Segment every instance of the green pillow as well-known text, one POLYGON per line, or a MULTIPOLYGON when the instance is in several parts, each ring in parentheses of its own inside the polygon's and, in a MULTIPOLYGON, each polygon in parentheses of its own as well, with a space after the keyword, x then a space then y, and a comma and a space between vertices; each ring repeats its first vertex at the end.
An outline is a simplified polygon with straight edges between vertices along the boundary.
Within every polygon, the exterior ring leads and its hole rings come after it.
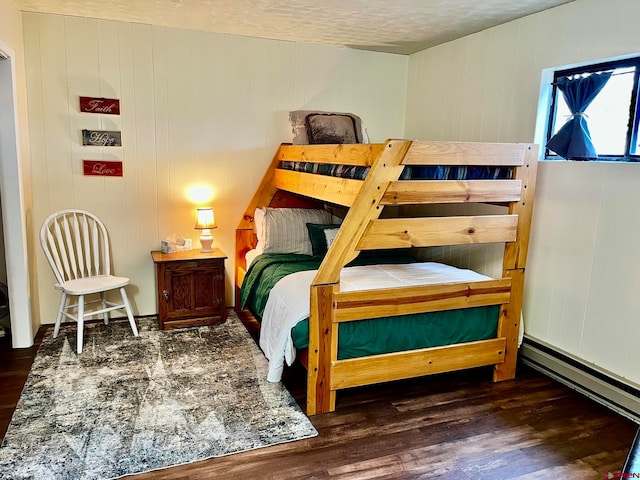
POLYGON ((340 227, 340 225, 334 224, 320 224, 306 223, 312 248, 313 256, 324 256, 326 253, 332 241, 340 227), (329 237, 330 241, 327 240, 329 237))

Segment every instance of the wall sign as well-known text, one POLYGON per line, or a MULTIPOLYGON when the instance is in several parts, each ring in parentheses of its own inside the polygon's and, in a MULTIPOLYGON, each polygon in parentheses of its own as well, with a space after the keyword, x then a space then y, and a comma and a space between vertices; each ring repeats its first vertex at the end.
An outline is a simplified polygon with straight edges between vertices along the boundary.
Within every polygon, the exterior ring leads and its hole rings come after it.
POLYGON ((82 135, 83 145, 96 146, 121 146, 121 132, 117 131, 89 130, 82 130, 82 135))
POLYGON ((83 171, 85 176, 110 176, 123 177, 123 170, 122 161, 105 161, 83 160, 83 171))
POLYGON ((80 96, 80 112, 120 115, 120 105, 118 99, 112 99, 93 97, 86 97, 80 96))

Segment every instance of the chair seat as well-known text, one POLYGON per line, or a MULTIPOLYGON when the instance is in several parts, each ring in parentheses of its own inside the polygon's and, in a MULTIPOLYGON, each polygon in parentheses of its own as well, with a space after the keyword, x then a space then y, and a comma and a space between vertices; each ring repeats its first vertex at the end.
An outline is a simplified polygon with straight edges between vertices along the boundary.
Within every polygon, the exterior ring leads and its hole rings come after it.
POLYGON ((85 295, 102 292, 113 289, 123 287, 129 284, 130 278, 108 275, 94 277, 73 279, 57 285, 55 287, 71 295, 85 295))

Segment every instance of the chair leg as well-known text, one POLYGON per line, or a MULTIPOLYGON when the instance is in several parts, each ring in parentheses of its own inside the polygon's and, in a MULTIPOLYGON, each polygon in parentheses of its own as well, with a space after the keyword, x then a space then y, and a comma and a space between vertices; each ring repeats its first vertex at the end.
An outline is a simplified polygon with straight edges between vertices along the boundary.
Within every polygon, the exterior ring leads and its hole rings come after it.
MULTIPOLYGON (((106 299, 105 292, 101 292, 100 294, 101 298, 102 309, 106 309, 106 299)), ((103 315, 103 320, 105 325, 109 325, 108 324, 109 319, 108 312, 104 312, 103 315)))
POLYGON ((66 305, 67 294, 63 290, 60 302, 57 316, 53 334, 54 338, 57 338, 61 324, 62 319, 64 310, 66 305))
POLYGON ((127 295, 124 287, 120 287, 120 291, 125 308, 127 316, 129 320, 130 325, 135 337, 139 336, 138 335, 138 331, 135 322, 127 295))
POLYGON ((78 295, 77 328, 77 352, 78 354, 82 353, 83 345, 83 337, 84 315, 84 295, 78 295))

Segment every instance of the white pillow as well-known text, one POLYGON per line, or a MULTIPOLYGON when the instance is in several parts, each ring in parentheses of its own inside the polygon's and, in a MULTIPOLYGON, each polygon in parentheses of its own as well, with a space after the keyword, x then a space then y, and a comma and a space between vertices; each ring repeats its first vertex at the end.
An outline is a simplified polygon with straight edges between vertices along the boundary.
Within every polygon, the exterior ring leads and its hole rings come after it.
POLYGON ((327 224, 331 222, 331 214, 325 210, 297 208, 275 208, 267 207, 263 209, 256 209, 254 216, 254 221, 258 238, 258 248, 261 248, 263 253, 294 253, 308 255, 313 254, 306 224, 311 223, 327 224))
POLYGON ((328 229, 324 230, 324 234, 326 241, 327 246, 327 250, 329 249, 334 241, 337 234, 339 230, 339 228, 335 228, 337 229, 328 229))
POLYGON ((251 249, 253 250, 249 250, 245 255, 246 267, 247 271, 253 261, 262 253, 260 250, 256 249, 251 249))
POLYGON ((254 212, 254 231, 257 236, 257 243, 256 250, 263 251, 264 242, 263 237, 264 236, 263 229, 265 210, 264 208, 257 208, 254 212))

